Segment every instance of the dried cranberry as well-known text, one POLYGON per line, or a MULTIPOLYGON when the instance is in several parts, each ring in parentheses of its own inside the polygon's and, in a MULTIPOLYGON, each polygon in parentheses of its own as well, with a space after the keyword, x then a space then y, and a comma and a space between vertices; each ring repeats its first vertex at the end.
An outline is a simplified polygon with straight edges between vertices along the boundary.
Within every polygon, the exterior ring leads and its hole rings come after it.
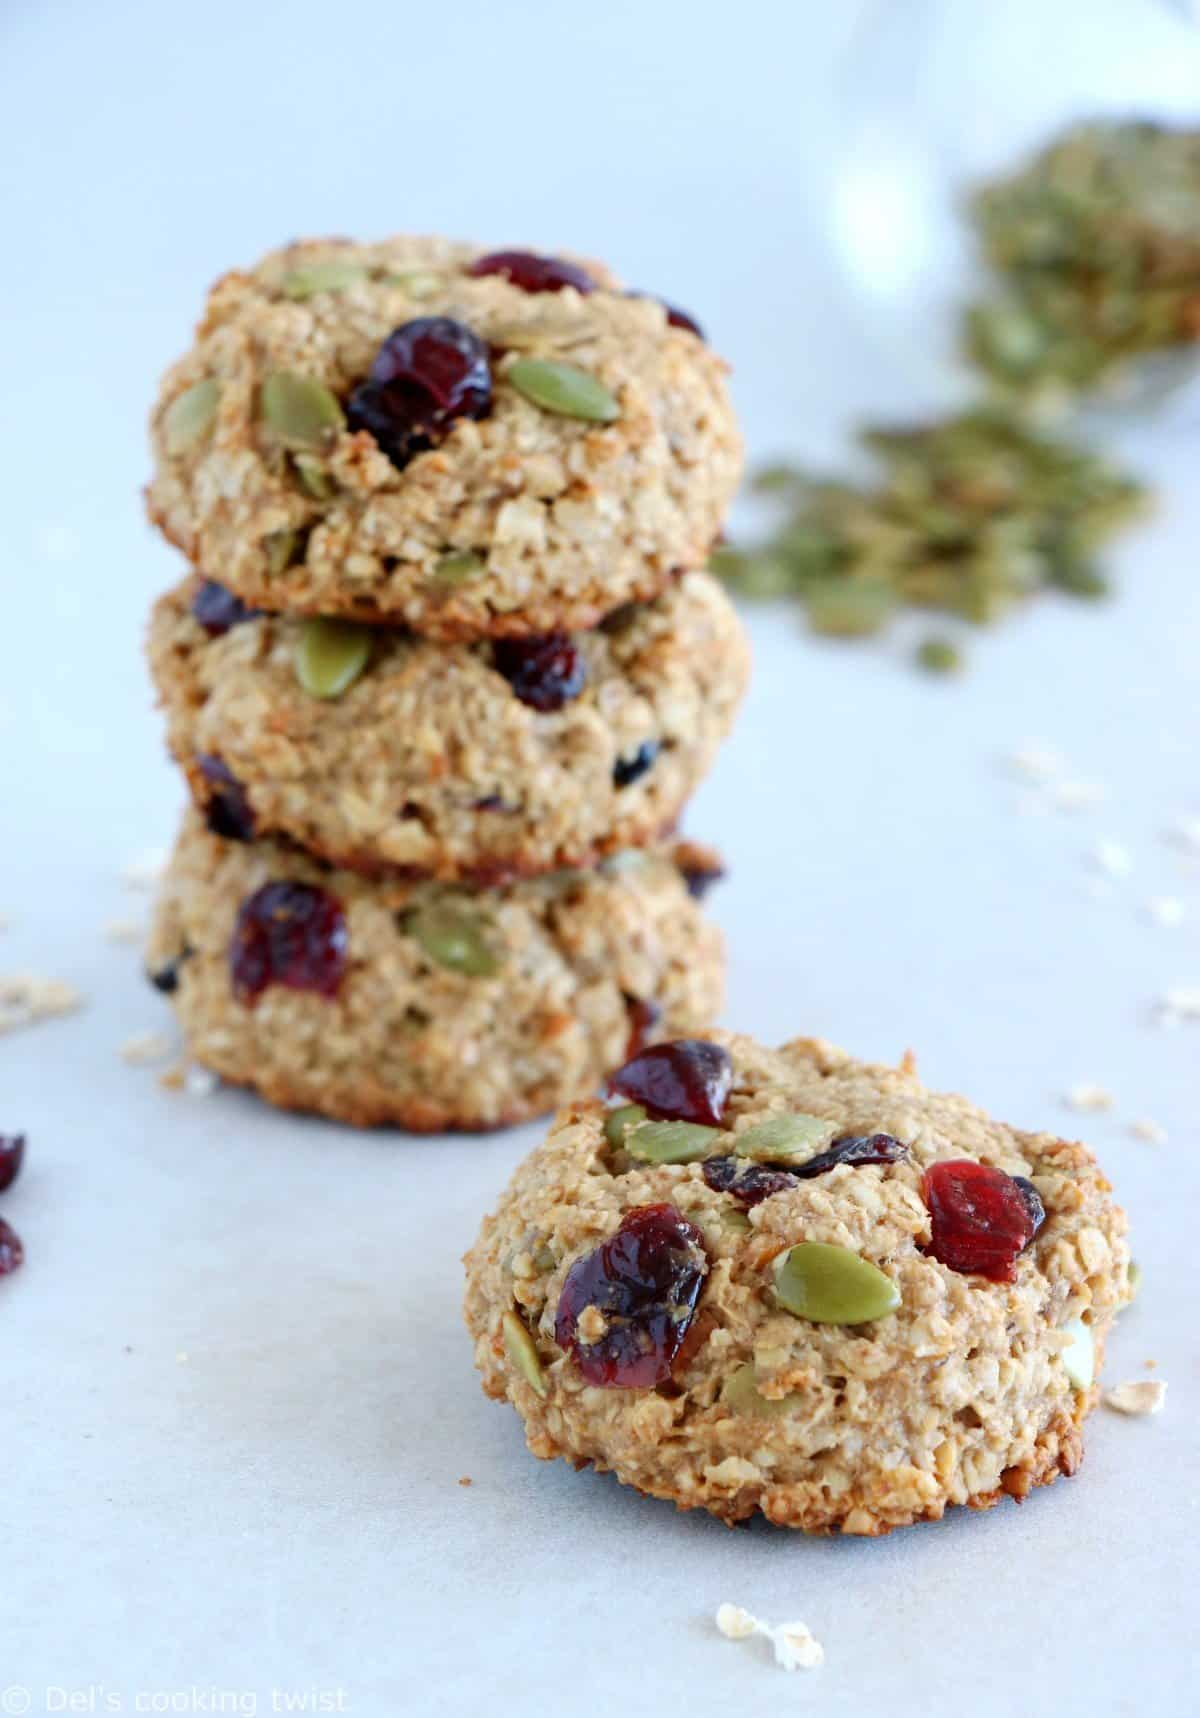
POLYGON ((1030 1184, 993 1167, 965 1159, 932 1164, 923 1177, 923 1194, 931 1216, 931 1239, 927 1250, 932 1256, 955 1271, 978 1274, 995 1281, 1012 1281, 1017 1257, 1031 1241, 1045 1219, 1041 1201, 1030 1184))
POLYGON ((665 311, 668 324, 689 331, 702 340, 706 339, 704 333, 696 320, 688 313, 655 295, 633 290, 626 292, 627 297, 640 299, 649 298, 660 304, 665 311))
POLYGON ((25 1136, 20 1134, 9 1136, 0 1135, 0 1192, 7 1191, 17 1180, 23 1165, 26 1142, 25 1136))
POLYGON ((733 1063, 725 1048, 706 1040, 682 1039, 650 1047, 626 1063, 610 1080, 613 1090, 644 1107, 655 1119, 679 1120, 719 1127, 733 1079, 733 1063))
POLYGON ((587 666, 582 653, 570 637, 562 632, 540 636, 498 640, 493 647, 493 661, 497 670, 510 684, 517 698, 523 703, 539 711, 556 711, 579 695, 587 681, 587 666))
POLYGON ((653 764, 659 752, 659 742, 651 740, 642 743, 634 753, 628 757, 618 758, 613 769, 613 780, 616 787, 622 788, 634 782, 647 772, 653 764))
POLYGON ((686 862, 681 865, 680 870, 690 896, 697 900, 703 900, 714 885, 724 879, 727 873, 719 863, 686 862))
POLYGON ((191 604, 192 615, 211 637, 223 635, 235 626, 255 617, 260 611, 249 608, 233 593, 215 581, 205 580, 196 591, 191 604))
POLYGON ((776 1193, 787 1191, 797 1184, 796 1174, 784 1169, 751 1162, 734 1156, 723 1156, 706 1160, 701 1167, 707 1185, 714 1191, 728 1193, 748 1209, 776 1193))
POLYGON ((277 984, 330 997, 336 994, 345 971, 348 932, 340 903, 325 891, 303 883, 288 881, 263 884, 239 909, 229 953, 231 976, 236 997, 251 1006, 269 985, 277 984))
POLYGON ((627 1059, 639 1054, 645 1046, 651 1034, 663 1017, 663 1007, 653 1000, 636 998, 627 995, 625 998, 630 1028, 626 1051, 627 1059))
POLYGON ((0 1218, 0 1276, 12 1273, 21 1265, 24 1259, 24 1249, 20 1239, 8 1223, 0 1218))
POLYGON ((557 291, 569 286, 585 296, 594 290, 595 282, 584 269, 563 259, 519 250, 495 251, 476 259, 466 272, 473 277, 502 275, 515 286, 528 293, 557 291))
POLYGON ((214 755, 202 754, 196 759, 201 772, 214 791, 208 796, 205 808, 205 819, 210 832, 225 839, 242 842, 251 842, 255 833, 255 819, 243 786, 222 759, 214 755))
POLYGON ((484 418, 492 407, 492 383, 487 344, 464 324, 444 316, 413 319, 397 328, 385 339, 371 366, 367 380, 355 387, 346 405, 346 418, 352 430, 367 430, 394 465, 402 468, 417 454, 441 439, 458 418, 484 418))
POLYGON ((907 1156, 908 1147, 890 1135, 880 1133, 867 1136, 848 1135, 835 1140, 830 1147, 795 1168, 792 1172, 800 1179, 811 1179, 841 1164, 855 1166, 893 1163, 907 1156))
POLYGON ((701 1232, 668 1203, 639 1207, 627 1213, 614 1235, 569 1268, 558 1304, 555 1333, 557 1344, 573 1358, 587 1384, 614 1387, 652 1387, 669 1379, 691 1324, 709 1266, 701 1232), (579 1333, 579 1321, 587 1308, 596 1308, 608 1322, 602 1336, 589 1344, 579 1333))

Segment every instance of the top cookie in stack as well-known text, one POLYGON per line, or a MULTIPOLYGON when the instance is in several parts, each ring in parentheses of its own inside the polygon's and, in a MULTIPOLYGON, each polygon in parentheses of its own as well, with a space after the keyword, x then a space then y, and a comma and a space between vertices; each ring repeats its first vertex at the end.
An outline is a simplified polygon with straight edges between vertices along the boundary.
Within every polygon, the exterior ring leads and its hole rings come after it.
POLYGON ((151 969, 174 998, 196 1059, 280 1102, 347 1118, 426 1127, 494 1125, 581 1095, 639 1041, 703 1029, 720 1003, 721 944, 695 903, 720 861, 695 847, 663 845, 731 723, 748 674, 747 648, 733 609, 702 566, 738 479, 741 448, 718 361, 689 317, 620 286, 599 266, 423 239, 297 244, 216 283, 192 351, 167 374, 154 415, 150 515, 194 563, 189 578, 155 605, 149 653, 175 753, 206 823, 185 824, 151 944, 151 969))
POLYGON ((270 255, 251 273, 230 273, 214 287, 193 348, 165 377, 152 428, 157 470, 147 492, 150 516, 203 573, 256 607, 397 623, 444 641, 588 629, 621 604, 657 597, 678 570, 704 565, 740 476, 740 440, 724 384, 725 369, 688 318, 650 297, 627 293, 604 268, 427 239, 400 238, 374 244, 302 243, 270 255))

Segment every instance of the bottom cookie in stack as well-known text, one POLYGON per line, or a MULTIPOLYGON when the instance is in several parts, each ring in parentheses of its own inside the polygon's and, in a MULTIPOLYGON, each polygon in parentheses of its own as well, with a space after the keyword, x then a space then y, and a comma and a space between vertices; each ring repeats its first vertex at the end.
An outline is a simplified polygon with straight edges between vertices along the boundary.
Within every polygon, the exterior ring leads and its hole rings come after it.
POLYGON ((560 871, 489 890, 431 882, 367 880, 277 843, 222 841, 189 810, 168 867, 147 951, 148 975, 172 999, 192 1058, 233 1083, 251 1086, 277 1107, 317 1112, 356 1125, 392 1124, 414 1131, 489 1129, 527 1119, 592 1092, 635 1046, 702 1030, 720 1010, 723 982, 723 942, 695 898, 721 868, 712 851, 687 842, 619 855, 590 871, 560 871))

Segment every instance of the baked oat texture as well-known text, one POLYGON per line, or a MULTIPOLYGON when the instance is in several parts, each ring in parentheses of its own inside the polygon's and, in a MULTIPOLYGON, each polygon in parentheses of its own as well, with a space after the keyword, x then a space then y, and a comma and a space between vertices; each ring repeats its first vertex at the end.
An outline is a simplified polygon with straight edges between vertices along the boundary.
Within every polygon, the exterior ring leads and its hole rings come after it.
POLYGON ((276 1106, 317 1112, 356 1125, 393 1124, 412 1131, 487 1129, 529 1118, 596 1089, 606 1073, 623 1060, 645 1003, 662 1010, 647 1039, 702 1029, 721 1007, 723 940, 692 899, 677 864, 693 863, 697 851, 687 846, 621 857, 592 872, 561 873, 483 893, 434 883, 369 882, 271 843, 236 844, 211 836, 189 810, 165 877, 146 955, 150 974, 175 969, 174 1004, 190 1055, 232 1083, 250 1086, 276 1106), (233 994, 227 954, 239 907, 260 885, 284 879, 314 884, 338 898, 348 923, 348 968, 335 999, 272 985, 249 1007, 233 994), (432 904, 453 904, 476 917, 498 966, 494 977, 472 977, 435 963, 406 928, 414 911, 432 904))
POLYGON ((898 1068, 867 1065, 818 1040, 800 1039, 773 1050, 719 1031, 710 1035, 732 1052, 736 1073, 725 1125, 739 1131, 770 1113, 797 1111, 830 1119, 848 1133, 887 1132, 909 1145, 909 1158, 888 1166, 841 1166, 763 1201, 744 1217, 731 1195, 709 1191, 698 1164, 646 1167, 605 1145, 602 1106, 592 1102, 560 1116, 547 1140, 522 1163, 467 1258, 466 1315, 486 1393, 517 1408, 534 1455, 593 1464, 643 1492, 735 1522, 759 1511, 776 1523, 810 1531, 878 1535, 964 1504, 979 1510, 1076 1470, 1082 1455, 1082 1425, 1099 1391, 1073 1389, 1060 1354, 1067 1320, 1090 1322, 1099 1363, 1114 1314, 1129 1297, 1124 1213, 1109 1199, 1109 1185, 1084 1146, 996 1123, 960 1097, 928 1092, 906 1062, 898 1068), (588 1387, 554 1341, 557 1302, 570 1265, 612 1234, 626 1211, 666 1200, 702 1229, 711 1265, 696 1315, 702 1341, 660 1394, 657 1390, 588 1387), (921 1252, 931 1233, 920 1180, 929 1163, 969 1157, 1033 1179, 1047 1217, 1008 1285, 957 1273, 921 1252), (855 1327, 806 1322, 773 1303, 769 1266, 776 1255, 803 1239, 853 1248, 891 1276, 903 1299, 893 1316, 855 1327), (541 1359, 545 1396, 539 1395, 506 1354, 500 1321, 512 1309, 524 1321, 541 1359), (722 1385, 751 1362, 759 1403, 735 1408, 722 1400, 722 1385))
POLYGON ((295 656, 302 620, 260 615, 212 639, 191 615, 192 580, 164 596, 154 610, 148 643, 152 671, 167 714, 170 746, 201 805, 215 790, 197 759, 217 756, 240 782, 260 835, 283 835, 326 860, 371 874, 404 872, 485 881, 589 863, 601 855, 654 842, 673 826, 732 724, 749 672, 748 648, 734 609, 715 580, 700 572, 686 575, 650 604, 623 609, 601 628, 576 637, 589 673, 584 691, 558 711, 538 711, 521 702, 493 663, 490 642, 446 646, 398 629, 377 629, 370 666, 336 701, 313 698, 296 679, 295 656), (648 770, 622 787, 613 779, 616 763, 636 756, 643 744, 658 748, 648 770))
POLYGON ((271 254, 248 273, 229 273, 213 287, 191 351, 166 373, 151 422, 154 473, 146 494, 150 518, 202 571, 260 607, 402 622, 439 639, 582 629, 625 602, 653 598, 678 568, 704 564, 741 474, 741 445, 724 383, 725 366, 695 333, 671 325, 657 300, 624 296, 607 270, 589 264, 598 290, 529 294, 498 275, 473 279, 464 272, 481 248, 432 238, 397 238, 373 244, 307 240, 271 254), (343 430, 306 473, 273 441, 259 418, 265 377, 282 370, 318 380, 344 402, 393 328, 418 317, 445 315, 465 323, 492 346, 493 408, 482 421, 457 421, 443 442, 397 470, 368 433, 343 430), (608 425, 550 413, 528 402, 505 378, 513 361, 530 356, 568 362, 592 373, 617 397, 620 415, 608 425), (163 418, 183 391, 206 379, 219 384, 219 402, 213 427, 181 451, 170 452, 163 418), (340 287, 295 300, 286 291, 297 272, 336 263, 363 272, 340 287), (479 577, 452 584, 435 576, 439 561, 453 551, 473 551, 487 564, 479 577))

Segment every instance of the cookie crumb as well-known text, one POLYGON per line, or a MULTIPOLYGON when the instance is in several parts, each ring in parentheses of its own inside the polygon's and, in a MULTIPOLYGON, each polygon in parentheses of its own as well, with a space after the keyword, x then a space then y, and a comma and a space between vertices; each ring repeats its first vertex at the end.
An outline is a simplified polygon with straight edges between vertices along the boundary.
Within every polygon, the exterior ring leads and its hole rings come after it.
POLYGON ((1119 1384, 1103 1393, 1102 1400, 1106 1407, 1127 1416, 1135 1417, 1157 1414, 1164 1405, 1167 1387, 1165 1382, 1158 1380, 1131 1380, 1119 1384))
POLYGON ((1151 897, 1146 903, 1146 910, 1150 918, 1157 924, 1165 928, 1174 928, 1181 924, 1185 917, 1184 903, 1178 898, 1171 896, 1151 897))
POLYGON ((104 926, 104 934, 106 939, 111 942, 124 945, 135 945, 141 942, 145 933, 144 925, 138 920, 118 918, 107 921, 104 926))
POLYGON ((172 1053, 172 1043, 163 1033, 156 1031, 146 1031, 131 1036, 120 1047, 120 1057, 127 1063, 134 1066, 146 1065, 163 1060, 172 1053))
POLYGON ((803 1622, 795 1621, 774 1626, 754 1616, 741 1607, 724 1602, 717 1610, 715 1620, 719 1632, 727 1639, 738 1640, 760 1635, 771 1642, 776 1663, 787 1671, 814 1668, 823 1662, 823 1648, 803 1622))
POLYGON ((1146 1143, 1158 1145, 1167 1143, 1168 1137, 1166 1129, 1152 1119, 1146 1118, 1141 1118, 1132 1122, 1129 1127, 1129 1131, 1132 1136, 1146 1143))
POLYGON ((148 850, 125 865, 121 873, 122 880, 126 887, 139 891, 152 891, 158 884, 166 868, 167 856, 165 849, 157 847, 148 850))
POLYGON ((45 1020, 69 1014, 82 1006, 83 998, 80 992, 64 981, 27 974, 16 974, 0 978, 0 1034, 45 1020))
POLYGON ((1090 859, 1094 866, 1107 875, 1114 878, 1123 878, 1128 876, 1132 869, 1132 858, 1127 848, 1117 841, 1110 838, 1105 838, 1096 842, 1090 851, 1090 859))
POLYGON ((471 1476, 461 1476, 457 1482, 460 1487, 471 1487, 473 1483, 471 1476))
POLYGON ((1105 1088, 1095 1083, 1081 1082, 1070 1088, 1063 1096, 1063 1103, 1073 1109, 1085 1112, 1102 1112, 1113 1109, 1114 1100, 1112 1094, 1105 1088))

